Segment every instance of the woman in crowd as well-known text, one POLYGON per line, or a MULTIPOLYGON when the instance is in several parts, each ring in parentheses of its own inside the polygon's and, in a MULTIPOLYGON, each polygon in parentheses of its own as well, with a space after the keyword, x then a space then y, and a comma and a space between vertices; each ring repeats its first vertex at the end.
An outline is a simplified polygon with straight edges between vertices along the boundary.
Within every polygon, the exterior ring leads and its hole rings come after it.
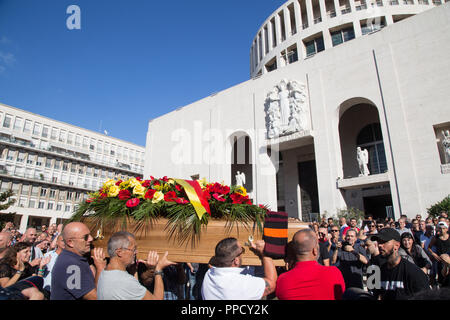
POLYGON ((20 242, 9 248, 4 258, 0 260, 0 286, 7 287, 14 284, 18 281, 34 275, 43 275, 43 267, 49 262, 49 258, 42 258, 37 265, 33 267, 29 262, 31 251, 31 247, 28 243, 20 242))
POLYGON ((432 263, 430 259, 426 253, 420 245, 416 244, 413 235, 408 232, 404 232, 401 237, 401 246, 399 249, 399 255, 412 263, 416 264, 427 275, 429 270, 431 269, 432 263))

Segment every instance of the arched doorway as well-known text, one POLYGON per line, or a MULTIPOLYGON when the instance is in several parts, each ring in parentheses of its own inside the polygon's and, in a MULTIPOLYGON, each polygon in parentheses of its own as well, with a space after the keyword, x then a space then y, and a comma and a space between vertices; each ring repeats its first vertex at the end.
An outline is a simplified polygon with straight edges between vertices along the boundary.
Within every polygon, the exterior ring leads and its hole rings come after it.
POLYGON ((231 162, 231 177, 232 185, 237 185, 238 174, 240 174, 243 180, 243 185, 246 189, 248 193, 253 192, 253 176, 252 153, 252 149, 251 138, 244 132, 237 132, 230 136, 230 141, 232 145, 231 162))
POLYGON ((355 208, 364 211, 366 215, 371 215, 375 218, 382 218, 393 215, 392 202, 389 179, 386 173, 388 169, 385 152, 384 142, 378 109, 371 101, 361 98, 355 98, 347 101, 340 106, 339 115, 339 134, 342 164, 342 178, 350 182, 340 189, 344 200, 348 208, 355 208), (357 151, 358 147, 363 150, 367 150, 369 175, 364 176, 360 170, 357 158, 357 151))

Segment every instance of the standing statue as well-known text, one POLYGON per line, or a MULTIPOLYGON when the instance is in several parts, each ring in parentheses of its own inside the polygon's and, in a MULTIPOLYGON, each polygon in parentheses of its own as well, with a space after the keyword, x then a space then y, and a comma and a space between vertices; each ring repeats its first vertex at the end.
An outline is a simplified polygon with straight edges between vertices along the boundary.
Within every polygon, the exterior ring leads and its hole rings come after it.
POLYGON ((370 173, 368 167, 369 156, 368 151, 367 149, 361 149, 361 147, 358 147, 357 150, 357 159, 360 173, 359 176, 368 176, 370 173))
POLYGON ((235 177, 236 179, 236 186, 240 186, 244 187, 245 183, 245 174, 243 172, 237 171, 237 173, 235 177))
POLYGON ((289 121, 291 113, 291 110, 289 100, 289 91, 287 87, 287 83, 283 80, 284 81, 281 81, 278 87, 279 87, 280 110, 281 112, 281 123, 282 127, 286 127, 289 125, 289 121))
POLYGON ((442 145, 444 151, 445 157, 445 163, 450 163, 450 131, 448 130, 444 131, 442 131, 443 136, 442 145))

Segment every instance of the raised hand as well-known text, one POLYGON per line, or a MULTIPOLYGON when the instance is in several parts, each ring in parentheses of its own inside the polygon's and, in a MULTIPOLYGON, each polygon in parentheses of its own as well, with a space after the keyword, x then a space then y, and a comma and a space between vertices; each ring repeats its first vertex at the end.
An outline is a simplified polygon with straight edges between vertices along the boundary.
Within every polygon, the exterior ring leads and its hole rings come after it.
POLYGON ((105 254, 103 250, 103 248, 94 248, 93 251, 93 257, 94 263, 97 269, 97 270, 102 269, 104 269, 106 266, 106 259, 105 254))
POLYGON ((39 265, 39 269, 43 269, 43 267, 47 265, 51 260, 51 256, 47 256, 43 258, 42 258, 39 265))

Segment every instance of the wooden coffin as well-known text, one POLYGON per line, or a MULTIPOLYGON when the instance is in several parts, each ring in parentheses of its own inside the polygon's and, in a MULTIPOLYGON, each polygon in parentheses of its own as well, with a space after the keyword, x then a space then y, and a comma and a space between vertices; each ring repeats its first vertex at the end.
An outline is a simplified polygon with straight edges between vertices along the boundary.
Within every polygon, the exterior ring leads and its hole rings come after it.
MULTIPOLYGON (((189 240, 182 244, 174 240, 169 238, 165 227, 167 223, 167 219, 159 219, 146 233, 142 232, 134 233, 137 241, 138 259, 146 259, 149 251, 152 250, 157 251, 160 256, 167 250, 169 254, 168 259, 175 262, 208 263, 210 259, 214 254, 214 250, 217 243, 221 240, 228 237, 233 237, 238 239, 243 246, 248 241, 248 236, 253 236, 254 240, 262 239, 262 233, 255 230, 242 224, 235 226, 230 230, 227 228, 226 221, 220 220, 210 220, 207 226, 202 227, 200 239, 194 244, 189 240)), ((243 256, 243 265, 261 265, 260 259, 247 248, 243 256)), ((290 241, 295 232, 302 228, 308 227, 306 223, 298 222, 289 222, 288 239, 290 241)), ((103 247, 106 252, 107 242, 112 233, 107 230, 102 230, 103 239, 98 239, 94 240, 95 247, 103 247)), ((89 227, 93 236, 96 236, 98 228, 87 221, 86 223, 89 227)), ((133 223, 129 223, 126 231, 133 233, 134 227, 133 223)), ((273 260, 277 266, 284 266, 284 260, 273 260)))

